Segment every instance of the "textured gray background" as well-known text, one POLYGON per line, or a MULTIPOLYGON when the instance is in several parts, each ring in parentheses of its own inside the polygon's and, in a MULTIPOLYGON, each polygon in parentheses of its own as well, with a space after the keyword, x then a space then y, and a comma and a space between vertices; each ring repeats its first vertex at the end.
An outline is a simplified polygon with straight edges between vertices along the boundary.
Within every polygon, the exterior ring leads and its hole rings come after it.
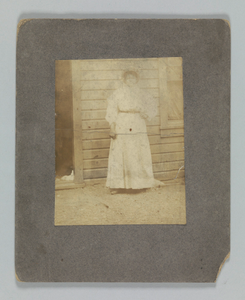
POLYGON ((230 161, 229 157, 230 135, 230 30, 228 24, 221 20, 95 20, 33 20, 24 24, 20 29, 17 45, 16 152, 16 272, 22 281, 72 281, 171 282, 207 282, 214 281, 221 263, 229 251, 230 193, 230 161), (62 59, 90 59, 156 57, 170 57, 179 56, 183 57, 185 132, 185 153, 187 222, 187 226, 171 225, 85 226, 54 227, 54 218, 55 136, 54 61, 62 59))

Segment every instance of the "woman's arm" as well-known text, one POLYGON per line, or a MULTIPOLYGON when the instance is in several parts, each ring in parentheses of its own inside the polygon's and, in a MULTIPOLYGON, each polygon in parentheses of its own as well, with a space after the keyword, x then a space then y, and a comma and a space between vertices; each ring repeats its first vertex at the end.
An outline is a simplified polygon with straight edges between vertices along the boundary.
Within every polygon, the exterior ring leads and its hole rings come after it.
POLYGON ((148 117, 146 113, 142 110, 140 112, 140 116, 144 119, 148 119, 148 117))
POLYGON ((117 96, 117 91, 115 91, 107 100, 108 103, 106 117, 105 117, 108 122, 110 126, 110 131, 109 136, 114 139, 116 138, 116 122, 118 114, 117 99, 116 94, 117 96))
POLYGON ((116 138, 116 129, 115 131, 116 127, 116 124, 117 123, 113 122, 110 127, 110 131, 109 136, 114 139, 116 138))
POLYGON ((153 119, 157 114, 158 109, 157 104, 157 102, 155 98, 150 94, 146 92, 142 95, 142 105, 140 113, 141 117, 149 121, 153 119))

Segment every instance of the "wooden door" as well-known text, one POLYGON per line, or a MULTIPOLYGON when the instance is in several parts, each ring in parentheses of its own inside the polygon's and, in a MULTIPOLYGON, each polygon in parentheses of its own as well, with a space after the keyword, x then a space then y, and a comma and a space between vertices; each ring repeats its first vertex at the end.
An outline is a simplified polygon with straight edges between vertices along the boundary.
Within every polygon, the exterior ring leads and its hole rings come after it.
POLYGON ((161 137, 178 136, 184 136, 184 120, 183 97, 183 86, 182 63, 182 57, 175 57, 173 58, 159 58, 159 81, 160 99, 159 97, 160 105, 160 114, 161 124, 160 122, 161 137))

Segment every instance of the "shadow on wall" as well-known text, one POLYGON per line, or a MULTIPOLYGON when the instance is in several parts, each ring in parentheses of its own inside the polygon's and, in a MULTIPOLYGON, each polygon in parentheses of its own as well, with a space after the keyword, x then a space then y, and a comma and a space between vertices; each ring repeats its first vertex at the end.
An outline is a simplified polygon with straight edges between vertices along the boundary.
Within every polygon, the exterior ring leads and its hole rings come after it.
POLYGON ((65 175, 70 175, 73 169, 73 117, 72 94, 72 82, 71 61, 66 60, 62 61, 56 61, 55 70, 55 133, 55 165, 56 177, 59 178, 65 175))

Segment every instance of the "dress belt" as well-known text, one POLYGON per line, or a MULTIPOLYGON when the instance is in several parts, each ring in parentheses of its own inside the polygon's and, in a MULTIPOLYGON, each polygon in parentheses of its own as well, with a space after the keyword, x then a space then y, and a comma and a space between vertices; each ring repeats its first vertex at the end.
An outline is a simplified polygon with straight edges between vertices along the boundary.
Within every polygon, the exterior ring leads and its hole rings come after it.
POLYGON ((131 114, 141 113, 138 111, 123 111, 119 110, 119 113, 133 113, 131 114))

